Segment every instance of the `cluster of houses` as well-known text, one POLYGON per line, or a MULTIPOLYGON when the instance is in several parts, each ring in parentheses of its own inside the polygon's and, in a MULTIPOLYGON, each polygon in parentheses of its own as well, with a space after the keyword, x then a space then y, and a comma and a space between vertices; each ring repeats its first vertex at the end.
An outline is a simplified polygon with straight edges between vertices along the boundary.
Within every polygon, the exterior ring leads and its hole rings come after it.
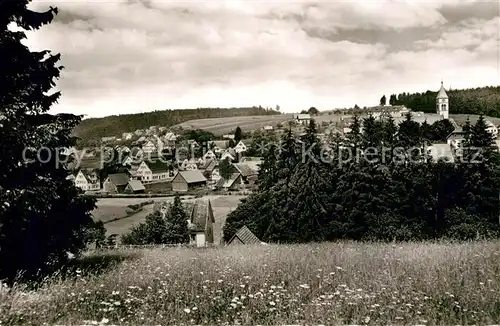
POLYGON ((231 139, 210 141, 206 151, 199 151, 201 145, 193 140, 189 140, 186 145, 187 151, 179 151, 180 145, 176 143, 177 135, 168 132, 161 138, 154 134, 143 139, 138 139, 132 149, 122 145, 113 147, 113 153, 117 153, 122 172, 107 175, 104 180, 101 180, 99 167, 87 167, 83 163, 69 179, 73 180, 76 186, 87 192, 98 192, 111 194, 122 193, 146 193, 152 188, 163 191, 186 192, 198 189, 217 189, 235 191, 246 189, 253 186, 257 178, 259 166, 261 162, 260 158, 244 156, 248 148, 248 141, 240 140, 235 145, 231 139), (230 162, 231 176, 223 178, 219 170, 219 163, 225 160, 230 162), (175 151, 175 155, 167 159, 161 154, 170 149, 175 151), (189 149, 197 149, 190 153, 189 149), (195 153, 199 153, 197 157, 195 153))

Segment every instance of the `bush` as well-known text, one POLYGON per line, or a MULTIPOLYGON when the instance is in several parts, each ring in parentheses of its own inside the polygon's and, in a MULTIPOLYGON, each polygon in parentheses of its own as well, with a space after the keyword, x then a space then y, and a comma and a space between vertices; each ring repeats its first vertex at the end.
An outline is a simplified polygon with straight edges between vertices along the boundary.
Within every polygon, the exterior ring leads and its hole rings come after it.
POLYGON ((447 226, 444 237, 459 240, 474 240, 482 238, 488 238, 494 236, 486 223, 481 219, 474 215, 469 214, 464 210, 460 208, 457 208, 446 211, 446 222, 447 226))
POLYGON ((133 227, 129 233, 122 235, 121 242, 127 245, 137 245, 183 243, 189 242, 189 232, 187 222, 187 216, 182 205, 179 195, 176 195, 174 202, 169 208, 168 212, 163 216, 157 204, 155 204, 154 213, 147 216, 145 222, 139 224, 133 227))

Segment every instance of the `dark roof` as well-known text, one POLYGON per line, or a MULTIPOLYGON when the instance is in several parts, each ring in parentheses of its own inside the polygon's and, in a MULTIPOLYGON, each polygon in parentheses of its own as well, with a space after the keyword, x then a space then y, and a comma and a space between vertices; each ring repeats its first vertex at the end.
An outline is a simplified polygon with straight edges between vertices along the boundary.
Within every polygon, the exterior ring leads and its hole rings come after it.
POLYGON ((225 140, 215 140, 217 141, 212 141, 212 144, 213 142, 214 146, 216 146, 221 149, 227 149, 229 145, 229 141, 225 140))
POLYGON ((229 179, 220 178, 217 183, 217 186, 225 188, 229 188, 233 186, 233 184, 239 179, 237 178, 241 178, 241 173, 237 172, 239 173, 232 173, 232 174, 229 179))
MULTIPOLYGON (((189 229, 192 231, 205 231, 207 222, 215 223, 212 206, 210 200, 204 199, 198 199, 193 202, 183 202, 183 206, 187 216, 191 224, 189 229)), ((164 202, 162 203, 156 202, 154 206, 154 211, 159 211, 163 206, 170 210, 171 203, 164 202)))
POLYGON ((149 162, 146 162, 146 163, 150 170, 154 173, 160 173, 167 172, 167 165, 165 162, 157 161, 153 161, 149 162))
POLYGON ((206 160, 201 164, 200 164, 198 168, 201 170, 209 171, 213 171, 213 170, 216 166, 217 165, 217 161, 214 159, 208 159, 210 160, 206 160))
POLYGON ((178 174, 179 175, 189 184, 189 183, 193 183, 206 182, 207 180, 199 170, 188 170, 184 171, 179 171, 178 174))
POLYGON ((136 191, 145 190, 145 188, 141 181, 137 180, 129 180, 128 185, 133 191, 136 191))
POLYGON ((116 186, 123 186, 128 184, 129 178, 127 174, 123 173, 115 173, 117 174, 112 174, 108 175, 109 180, 116 186))
POLYGON ((191 210, 189 216, 191 222, 194 226, 193 230, 198 231, 204 231, 206 228, 206 224, 208 220, 212 223, 216 223, 215 222, 212 209, 210 200, 198 199, 191 205, 191 210))
POLYGON ((387 105, 383 106, 380 105, 376 106, 368 107, 367 110, 374 111, 379 111, 386 112, 397 111, 401 110, 405 108, 405 106, 401 105, 393 105, 395 106, 389 105, 387 105))
POLYGON ((244 163, 234 163, 233 166, 241 173, 243 177, 246 177, 259 174, 258 173, 258 171, 256 171, 249 166, 248 164, 244 163))
POLYGON ((245 224, 244 226, 237 231, 237 232, 231 239, 228 243, 228 245, 232 243, 251 244, 260 244, 263 242, 254 235, 248 228, 245 224))
POLYGON ((81 171, 84 176, 88 182, 93 183, 97 182, 99 179, 97 174, 94 170, 90 169, 81 169, 81 171))

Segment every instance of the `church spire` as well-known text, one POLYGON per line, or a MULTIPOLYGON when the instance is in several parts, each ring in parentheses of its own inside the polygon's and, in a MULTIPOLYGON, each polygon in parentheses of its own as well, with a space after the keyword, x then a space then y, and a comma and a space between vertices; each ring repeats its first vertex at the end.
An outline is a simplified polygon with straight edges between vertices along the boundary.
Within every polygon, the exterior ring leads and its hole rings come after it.
POLYGON ((441 86, 439 92, 438 92, 437 96, 438 100, 440 98, 448 98, 448 97, 445 90, 443 85, 443 81, 441 81, 441 86))

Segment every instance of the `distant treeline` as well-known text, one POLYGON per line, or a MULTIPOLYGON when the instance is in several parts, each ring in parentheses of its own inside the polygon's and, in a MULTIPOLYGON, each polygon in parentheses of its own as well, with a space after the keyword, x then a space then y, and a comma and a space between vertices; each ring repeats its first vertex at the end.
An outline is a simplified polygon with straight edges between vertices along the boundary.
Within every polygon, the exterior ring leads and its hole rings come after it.
MULTIPOLYGON (((500 117, 500 86, 483 87, 458 90, 446 90, 449 97, 450 109, 450 113, 455 114, 474 114, 478 115, 482 114, 487 116, 500 117)), ((424 93, 410 93, 392 94, 389 98, 389 104, 394 105, 404 105, 413 110, 427 112, 435 112, 436 108, 436 100, 437 92, 428 91, 424 93)))
POLYGON ((196 119, 217 118, 239 116, 262 115, 272 115, 279 114, 279 112, 271 109, 267 109, 260 106, 236 108, 209 108, 187 109, 166 110, 132 114, 117 115, 100 118, 84 119, 73 133, 84 141, 97 140, 107 136, 121 136, 122 133, 136 131, 134 130, 148 128, 153 125, 164 126, 172 126, 187 121, 196 119))

